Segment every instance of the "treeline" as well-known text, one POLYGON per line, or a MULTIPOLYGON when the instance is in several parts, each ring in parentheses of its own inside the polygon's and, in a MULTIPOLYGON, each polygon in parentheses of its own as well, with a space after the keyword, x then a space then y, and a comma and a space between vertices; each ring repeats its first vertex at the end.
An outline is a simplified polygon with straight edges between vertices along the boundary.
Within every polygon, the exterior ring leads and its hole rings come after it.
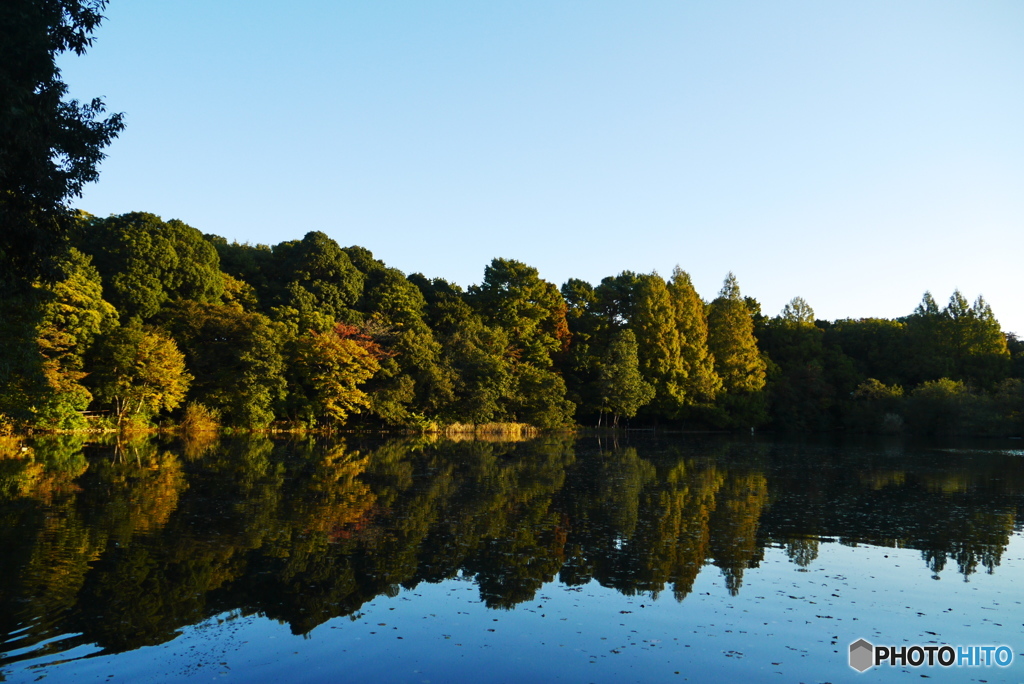
POLYGON ((677 429, 729 429, 765 426, 789 430, 847 430, 1020 434, 1024 428, 1024 343, 1004 332, 981 296, 971 305, 957 291, 941 309, 927 292, 920 306, 905 318, 821 321, 799 296, 774 317, 765 316, 756 300, 744 296, 731 273, 713 301, 703 301, 686 273, 677 267, 670 277, 624 272, 595 285, 573 278, 559 288, 521 262, 496 258, 484 270, 482 283, 467 288, 388 267, 362 247, 342 247, 320 231, 272 246, 239 244, 151 214, 135 213, 101 218, 80 214, 66 250, 48 277, 32 283, 6 282, 0 297, 0 419, 11 427, 82 430, 93 413, 105 425, 216 422, 239 428, 296 427, 348 427, 429 430, 455 423, 518 422, 545 428, 626 424, 677 429))

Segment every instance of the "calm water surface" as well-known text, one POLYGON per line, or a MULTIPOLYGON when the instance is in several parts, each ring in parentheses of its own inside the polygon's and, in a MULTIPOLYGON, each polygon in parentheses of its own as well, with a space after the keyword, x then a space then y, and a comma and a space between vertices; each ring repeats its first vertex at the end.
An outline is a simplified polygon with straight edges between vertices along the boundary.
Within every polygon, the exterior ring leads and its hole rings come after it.
POLYGON ((149 439, 95 444, 68 437, 35 440, 28 451, 0 448, 0 681, 348 681, 441 682, 806 681, 1024 681, 1024 446, 1019 442, 935 446, 892 442, 832 444, 678 436, 670 439, 552 437, 519 443, 244 438, 183 442, 149 439), (1009 645, 1015 658, 1008 668, 878 667, 860 675, 848 666, 848 646, 861 637, 879 645, 1009 645))

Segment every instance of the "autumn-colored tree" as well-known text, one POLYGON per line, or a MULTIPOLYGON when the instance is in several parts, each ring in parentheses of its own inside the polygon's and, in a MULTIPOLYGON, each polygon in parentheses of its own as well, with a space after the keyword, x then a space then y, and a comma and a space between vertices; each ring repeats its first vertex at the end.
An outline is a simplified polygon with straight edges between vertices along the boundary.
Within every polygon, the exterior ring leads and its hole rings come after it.
POLYGON ((163 410, 172 410, 182 402, 193 378, 186 370, 185 357, 171 338, 158 329, 144 328, 137 321, 115 329, 102 338, 97 349, 94 375, 90 378, 98 398, 111 404, 119 423, 130 416, 148 416, 163 410))
POLYGON ((340 323, 327 333, 307 332, 298 339, 296 363, 303 378, 308 387, 308 395, 312 401, 312 408, 317 418, 325 422, 343 424, 350 414, 370 406, 370 397, 359 387, 371 378, 380 368, 379 359, 383 354, 379 347, 356 327, 340 323))
POLYGON ((674 306, 677 330, 679 335, 680 351, 683 374, 683 395, 684 403, 690 405, 706 403, 713 401, 722 388, 722 382, 714 367, 714 358, 708 347, 708 327, 706 307, 693 286, 689 275, 676 266, 668 286, 669 292, 674 306))
POLYGON ((729 273, 717 298, 710 304, 708 316, 709 339, 708 346, 714 357, 716 370, 722 381, 724 390, 731 393, 740 392, 755 392, 764 388, 766 365, 759 352, 753 330, 752 315, 743 300, 735 276, 729 273))
POLYGON ((638 276, 633 299, 633 304, 629 325, 636 336, 640 371, 643 377, 656 391, 651 408, 658 414, 667 418, 675 417, 683 403, 684 395, 685 372, 682 361, 682 352, 675 308, 664 280, 656 273, 638 276))

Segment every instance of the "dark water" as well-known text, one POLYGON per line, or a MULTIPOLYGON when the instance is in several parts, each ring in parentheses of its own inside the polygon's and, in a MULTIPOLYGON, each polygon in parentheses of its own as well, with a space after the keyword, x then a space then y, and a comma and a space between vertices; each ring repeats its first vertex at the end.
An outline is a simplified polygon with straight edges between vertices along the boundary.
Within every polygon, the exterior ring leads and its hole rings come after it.
POLYGON ((240 438, 188 443, 154 440, 100 444, 66 437, 36 440, 28 451, 0 442, 0 681, 236 680, 449 682, 470 681, 876 681, 927 677, 944 681, 1024 681, 1024 444, 1013 442, 976 445, 841 444, 684 437, 657 440, 554 437, 519 443, 240 438), (848 666, 848 645, 860 638, 882 645, 1009 645, 1015 658, 1009 667, 876 667, 861 675, 848 666))

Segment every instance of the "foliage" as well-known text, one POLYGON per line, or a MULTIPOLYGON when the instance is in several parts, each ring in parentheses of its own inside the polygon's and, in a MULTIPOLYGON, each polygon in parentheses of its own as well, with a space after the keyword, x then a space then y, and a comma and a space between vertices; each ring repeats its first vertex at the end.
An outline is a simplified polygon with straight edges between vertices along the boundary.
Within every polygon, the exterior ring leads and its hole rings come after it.
POLYGON ((469 298, 488 324, 508 331, 516 358, 543 368, 551 367, 554 355, 568 348, 570 337, 566 315, 568 308, 557 287, 540 278, 536 269, 514 260, 494 259, 485 270, 482 285, 470 287, 469 298))
MULTIPOLYGON (((97 97, 86 103, 66 98, 68 89, 55 62, 62 53, 71 52, 81 56, 92 44, 94 32, 102 20, 106 0, 6 0, 0 7, 0 93, 4 93, 0 112, 0 261, 22 278, 22 285, 50 273, 48 259, 62 254, 73 219, 66 200, 80 195, 84 185, 98 178, 97 166, 104 156, 103 150, 124 127, 121 113, 103 119, 104 103, 97 97)), ((4 287, 19 287, 18 280, 0 283, 4 287)))
POLYGON ((100 278, 87 256, 72 248, 58 266, 60 278, 56 283, 36 285, 41 289, 41 315, 36 331, 36 345, 41 358, 41 369, 44 383, 36 397, 35 419, 38 424, 45 427, 70 429, 84 427, 84 421, 81 415, 93 397, 81 381, 87 376, 85 356, 96 337, 111 330, 117 323, 116 309, 102 298, 100 278))
POLYGON ((383 354, 375 343, 364 335, 356 327, 338 323, 334 329, 326 333, 308 332, 299 338, 296 362, 307 387, 307 395, 311 398, 312 408, 317 418, 326 422, 343 424, 350 414, 370 405, 369 396, 358 387, 373 376, 380 368, 379 359, 383 354))
POLYGON ((217 411, 197 402, 189 402, 186 406, 179 426, 182 431, 187 434, 192 434, 202 432, 214 432, 220 429, 220 416, 217 411))
POLYGON ((708 325, 706 307, 693 286, 689 275, 676 266, 668 286, 673 303, 681 350, 682 379, 683 398, 686 405, 706 404, 713 401, 722 389, 722 380, 715 371, 714 358, 708 347, 708 325))
POLYGON ((734 275, 729 273, 718 296, 709 306, 708 321, 708 347, 715 360, 715 369, 722 381, 723 389, 730 393, 759 391, 764 387, 766 365, 759 352, 753 328, 753 322, 750 311, 741 297, 739 287, 734 275))
POLYGON ((656 388, 644 380, 640 372, 636 339, 631 329, 623 329, 617 333, 607 351, 600 369, 599 385, 603 412, 610 412, 613 416, 613 426, 618 427, 619 417, 633 418, 639 409, 655 398, 656 388))
POLYGON ((677 415, 683 403, 685 374, 682 358, 682 349, 675 308, 664 280, 657 273, 638 277, 633 298, 633 305, 629 323, 631 330, 635 333, 640 372, 645 380, 655 391, 652 408, 661 416, 671 418, 677 415))
POLYGON ((213 246, 205 240, 199 231, 178 220, 164 221, 152 214, 136 212, 102 219, 90 218, 83 221, 77 243, 92 256, 104 280, 106 297, 118 310, 124 322, 133 317, 148 321, 170 302, 185 299, 206 303, 218 303, 224 293, 225 281, 220 271, 218 254, 213 246))
POLYGON ((176 408, 183 400, 193 377, 186 371, 184 355, 170 337, 156 329, 147 329, 137 322, 116 328, 101 339, 96 352, 95 373, 91 380, 99 399, 110 404, 120 423, 130 416, 145 417, 176 408))
POLYGON ((259 313, 245 311, 229 305, 204 304, 188 300, 178 300, 162 314, 162 322, 185 354, 188 370, 195 377, 189 397, 219 412, 228 424, 252 428, 264 428, 274 420, 274 404, 283 399, 286 391, 282 350, 284 334, 282 328, 259 313))

